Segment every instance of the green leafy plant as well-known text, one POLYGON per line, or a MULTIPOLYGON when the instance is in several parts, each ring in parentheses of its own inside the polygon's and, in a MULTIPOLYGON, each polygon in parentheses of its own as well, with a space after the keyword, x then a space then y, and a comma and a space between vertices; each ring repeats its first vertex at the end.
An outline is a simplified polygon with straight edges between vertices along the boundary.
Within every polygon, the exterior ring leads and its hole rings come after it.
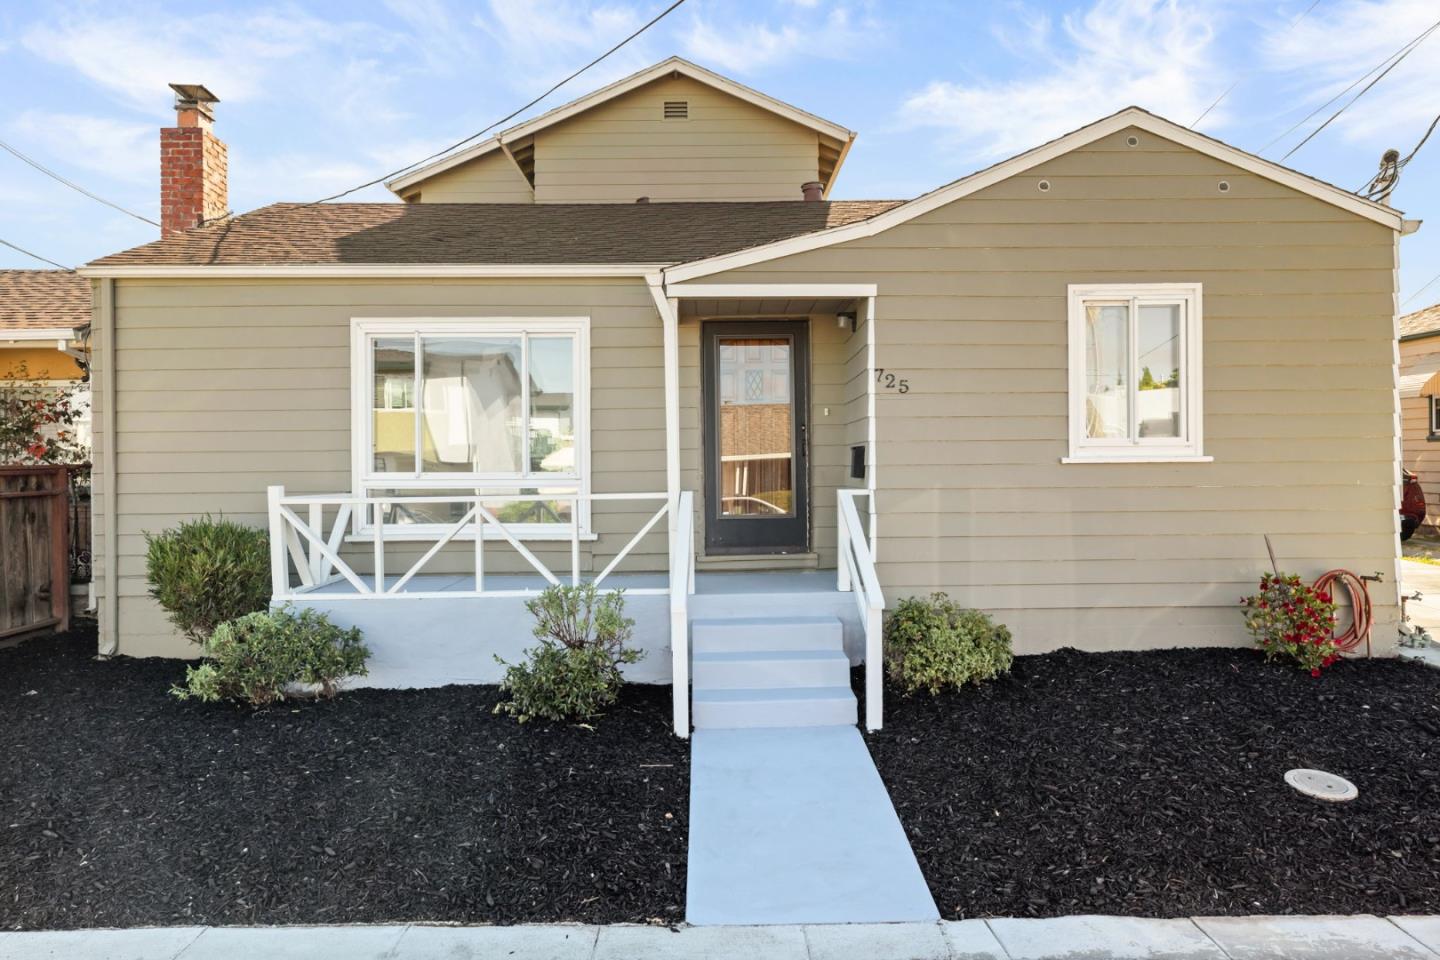
POLYGON ((58 390, 49 384, 29 379, 26 364, 18 363, 5 377, 0 377, 0 464, 77 464, 88 460, 89 450, 77 437, 74 426, 81 417, 69 390, 58 390))
POLYGON ((1318 678, 1323 670, 1339 659, 1339 650, 1334 641, 1334 629, 1336 606, 1329 591, 1317 591, 1294 574, 1276 573, 1262 576, 1258 594, 1242 598, 1247 629, 1268 659, 1289 658, 1318 678))
POLYGON ((984 612, 962 607, 942 592, 927 597, 904 598, 886 615, 884 627, 886 676, 907 695, 921 690, 933 695, 945 690, 992 679, 1009 671, 1013 660, 1010 631, 1004 626, 995 624, 984 612))
POLYGON ((178 629, 196 643, 202 643, 220 623, 268 608, 271 592, 267 532, 230 521, 208 517, 182 523, 179 527, 154 535, 147 533, 147 572, 151 596, 156 599, 178 629))
POLYGON ((507 668, 500 688, 509 697, 496 705, 495 712, 514 716, 522 723, 538 718, 555 721, 591 718, 616 701, 623 679, 620 667, 640 661, 644 652, 624 646, 633 634, 634 621, 625 617, 623 590, 601 594, 593 584, 574 586, 554 585, 525 605, 535 619, 534 634, 540 642, 525 652, 527 660, 511 665, 497 655, 496 661, 507 668))
POLYGON ((171 689, 176 698, 212 702, 237 699, 257 707, 280 701, 293 694, 297 685, 304 685, 318 697, 333 698, 344 678, 365 675, 369 650, 363 645, 359 628, 342 629, 315 609, 295 610, 288 606, 278 610, 253 613, 219 624, 203 645, 204 663, 187 669, 185 684, 171 689))

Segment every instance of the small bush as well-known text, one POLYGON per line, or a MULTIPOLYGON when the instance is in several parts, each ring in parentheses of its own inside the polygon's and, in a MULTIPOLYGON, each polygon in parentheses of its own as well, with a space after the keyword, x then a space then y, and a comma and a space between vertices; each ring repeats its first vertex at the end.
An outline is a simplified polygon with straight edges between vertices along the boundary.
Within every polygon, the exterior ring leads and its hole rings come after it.
POLYGON ((1004 626, 995 624, 988 615, 976 610, 963 608, 942 593, 935 593, 930 598, 914 597, 903 599, 886 617, 884 628, 886 675, 907 695, 923 690, 933 695, 947 689, 992 679, 1009 671, 1013 660, 1010 631, 1004 626))
POLYGON ((201 644, 219 624, 268 608, 271 592, 267 533, 262 530, 207 516, 156 535, 147 534, 147 572, 151 594, 168 613, 171 621, 191 640, 201 644))
POLYGON ((508 668, 500 687, 510 698, 497 704, 494 712, 512 715, 522 723, 537 718, 556 721, 591 718, 616 701, 623 679, 620 666, 639 662, 643 652, 623 646, 632 636, 634 621, 625 617, 623 590, 601 594, 592 583, 579 586, 552 586, 525 605, 536 620, 534 632, 540 643, 526 651, 527 661, 512 665, 497 656, 496 661, 508 668))
POLYGON ((1247 629, 1268 659, 1291 658, 1315 677, 1340 657, 1333 636, 1336 606, 1330 593, 1317 591, 1296 575, 1277 573, 1262 576, 1259 593, 1242 599, 1247 629))
POLYGON ((205 663, 187 669, 185 686, 171 689, 175 697, 211 702, 229 699, 260 706, 285 699, 294 684, 311 685, 319 697, 334 697, 343 678, 365 675, 369 650, 362 644, 359 628, 343 629, 312 608, 296 611, 288 606, 279 610, 253 613, 219 624, 204 644, 205 663))

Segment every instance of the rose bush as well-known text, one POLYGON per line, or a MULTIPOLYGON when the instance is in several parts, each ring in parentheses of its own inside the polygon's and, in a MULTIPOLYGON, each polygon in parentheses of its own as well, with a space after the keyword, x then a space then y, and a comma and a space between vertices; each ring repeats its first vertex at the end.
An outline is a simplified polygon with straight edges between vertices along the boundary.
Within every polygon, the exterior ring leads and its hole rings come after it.
POLYGON ((1302 669, 1308 669, 1314 678, 1339 658, 1339 649, 1333 640, 1336 606, 1329 592, 1317 591, 1296 575, 1278 573, 1262 575, 1259 593, 1242 599, 1247 629, 1268 659, 1292 657, 1302 669))
POLYGON ((0 378, 0 464, 77 464, 85 461, 89 455, 73 429, 80 415, 68 391, 57 389, 45 383, 28 379, 23 362, 8 376, 0 378))

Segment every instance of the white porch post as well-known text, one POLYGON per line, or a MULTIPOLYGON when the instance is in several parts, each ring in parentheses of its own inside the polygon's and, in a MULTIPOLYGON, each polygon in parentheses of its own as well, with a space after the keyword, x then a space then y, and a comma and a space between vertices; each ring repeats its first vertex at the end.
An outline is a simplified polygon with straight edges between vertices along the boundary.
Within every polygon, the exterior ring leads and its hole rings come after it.
POLYGON ((672 578, 684 575, 688 584, 693 576, 689 568, 693 562, 694 546, 680 533, 689 527, 681 522, 681 508, 690 506, 681 495, 680 470, 678 300, 666 296, 661 275, 653 274, 646 277, 647 285, 662 322, 666 475, 670 556, 669 574, 672 579, 671 627, 672 679, 672 705, 675 733, 685 739, 689 734, 689 670, 687 589, 679 592, 678 605, 672 578), (681 542, 690 556, 677 556, 677 540, 681 542))
POLYGON ((285 520, 282 515, 280 507, 284 494, 284 487, 280 485, 272 485, 267 488, 267 499, 272 588, 272 604, 277 604, 286 599, 289 593, 289 576, 285 540, 285 520))

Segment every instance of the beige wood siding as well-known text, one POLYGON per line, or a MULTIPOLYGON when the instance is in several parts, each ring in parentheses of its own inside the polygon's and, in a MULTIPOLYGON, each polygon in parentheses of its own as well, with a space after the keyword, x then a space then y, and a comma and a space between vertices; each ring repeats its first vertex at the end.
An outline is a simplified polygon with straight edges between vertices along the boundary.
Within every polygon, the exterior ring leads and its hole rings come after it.
POLYGON ((535 139, 535 198, 537 202, 632 202, 645 195, 654 200, 800 200, 802 183, 818 179, 818 140, 815 132, 687 77, 656 81, 538 133, 535 139), (666 100, 688 103, 688 120, 664 120, 662 110, 666 100))
MULTIPOLYGON (((1431 440, 1429 426, 1429 397, 1440 391, 1440 376, 1422 387, 1421 396, 1402 398, 1402 441, 1405 466, 1416 473, 1426 496, 1427 514, 1423 529, 1431 535, 1440 535, 1440 440, 1431 440)), ((1402 374, 1414 365, 1433 360, 1440 352, 1440 335, 1400 342, 1399 349, 1402 374)))
MULTIPOLYGON (((659 318, 644 283, 629 281, 121 281, 117 283, 117 463, 120 650, 129 655, 193 655, 193 648, 174 634, 146 591, 143 535, 207 513, 264 526, 266 485, 282 484, 293 493, 340 492, 351 487, 350 322, 353 316, 589 316, 591 320, 591 419, 592 487, 596 492, 665 491, 662 359, 659 318)), ((606 564, 660 504, 597 505, 594 524, 599 540, 583 545, 582 565, 587 571, 606 564)), ((625 563, 622 569, 665 569, 664 524, 625 563)), ((506 544, 487 546, 487 570, 525 569, 506 544)), ((569 543, 535 548, 557 573, 569 573, 569 543)), ((469 570, 467 547, 437 559, 430 571, 469 570)), ((387 549, 388 569, 417 558, 425 546, 387 549)), ((357 569, 369 570, 368 544, 346 547, 357 569)), ((96 531, 104 531, 102 488, 96 487, 96 531)), ((110 438, 97 428, 97 452, 109 452, 110 438)), ((96 368, 97 396, 109 370, 96 368)), ((97 557, 103 557, 103 535, 97 537, 97 557)))
POLYGON ((529 203, 534 201, 534 193, 525 177, 503 152, 496 150, 456 167, 432 176, 419 185, 419 201, 426 203, 529 203))
POLYGON ((1282 566, 1311 577, 1337 565, 1386 577, 1373 587, 1376 649, 1393 649, 1396 608, 1393 337, 1393 232, 1369 221, 1139 130, 1114 135, 881 234, 705 278, 703 282, 877 283, 877 365, 909 378, 909 394, 882 390, 877 399, 880 574, 890 599, 942 589, 1012 625, 1020 651, 1039 651, 1070 644, 1100 649, 1245 642, 1236 603, 1268 566, 1262 534, 1271 533, 1282 566), (1067 452, 1067 283, 1198 282, 1204 284, 1205 450, 1213 463, 1061 464, 1067 452))

